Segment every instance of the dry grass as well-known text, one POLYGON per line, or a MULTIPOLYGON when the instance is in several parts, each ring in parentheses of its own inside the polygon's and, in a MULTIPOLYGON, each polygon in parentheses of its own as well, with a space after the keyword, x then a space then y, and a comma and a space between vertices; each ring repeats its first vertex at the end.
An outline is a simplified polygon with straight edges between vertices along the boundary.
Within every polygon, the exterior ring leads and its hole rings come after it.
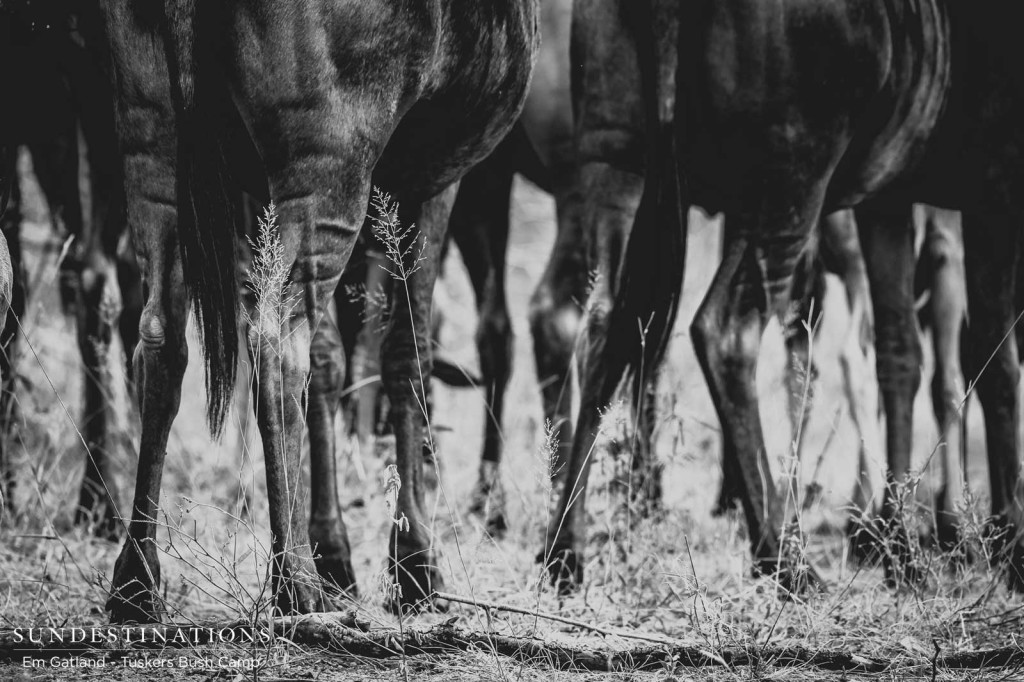
MULTIPOLYGON (((1024 602, 1008 594, 986 564, 953 565, 942 556, 925 551, 926 583, 918 589, 887 590, 879 568, 859 568, 848 562, 841 534, 857 454, 835 363, 843 306, 831 293, 821 342, 814 347, 823 372, 814 394, 804 463, 793 463, 783 395, 781 341, 775 332, 768 333, 759 378, 768 443, 777 474, 788 470, 802 486, 815 476, 824 493, 800 518, 807 542, 797 547, 827 578, 829 591, 782 600, 770 579, 751 579, 744 525, 740 516, 710 517, 720 475, 716 421, 682 324, 662 387, 658 452, 665 464, 666 513, 655 521, 624 514, 624 496, 610 483, 624 463, 607 455, 608 438, 599 446, 589 503, 591 519, 586 583, 578 595, 559 600, 534 562, 548 515, 544 431, 525 315, 528 297, 539 277, 553 237, 552 206, 548 197, 526 184, 517 186, 509 268, 511 305, 516 335, 516 365, 504 427, 510 528, 503 539, 492 539, 465 509, 475 478, 484 417, 482 392, 453 392, 435 385, 435 442, 440 476, 427 505, 448 591, 532 610, 538 609, 608 627, 646 632, 703 646, 710 653, 735 646, 753 652, 787 644, 855 651, 894 660, 894 673, 869 679, 1014 679, 1009 670, 952 674, 899 664, 930 659, 937 645, 943 653, 1013 644, 1024 618, 1024 602), (819 467, 815 464, 826 442, 831 444, 819 467)), ((78 360, 69 324, 57 312, 55 286, 40 289, 25 325, 39 362, 26 349, 20 361, 29 386, 22 394, 22 422, 16 443, 21 470, 18 504, 23 513, 0 529, 0 626, 104 623, 102 607, 118 546, 97 540, 69 525, 83 458, 72 421, 65 416, 44 377, 49 377, 73 415, 79 404, 78 360)), ((178 620, 251 617, 265 604, 268 536, 260 451, 250 420, 240 408, 233 429, 220 444, 210 444, 204 425, 201 366, 194 360, 188 370, 181 412, 173 430, 163 487, 161 545, 165 597, 178 620)), ((818 680, 827 676, 816 669, 776 668, 770 660, 742 669, 668 670, 658 673, 556 673, 479 651, 455 657, 344 661, 277 642, 271 650, 289 661, 260 670, 259 679, 471 679, 818 680)), ((341 465, 345 510, 362 597, 358 607, 375 626, 396 626, 382 607, 381 575, 391 520, 387 506, 385 460, 348 442, 341 465)), ((433 623, 458 614, 461 624, 478 630, 621 648, 636 644, 617 637, 600 637, 533 617, 454 605, 452 614, 417 616, 406 624, 433 623)), ((474 366, 472 294, 455 256, 446 265, 445 351, 468 366, 474 366)), ((683 320, 689 320, 712 274, 704 254, 717 247, 718 226, 701 220, 692 227, 683 320)), ((981 427, 971 429, 972 528, 978 527, 987 507, 981 427)), ((926 391, 921 391, 917 412, 918 462, 925 463, 936 438, 926 391)), ((197 679, 183 670, 143 671, 117 669, 118 679, 197 679)), ((0 678, 61 677, 59 669, 29 671, 13 665, 0 668, 0 678)), ((135 466, 123 447, 122 500, 127 501, 135 466)), ((138 446, 138 425, 129 417, 119 426, 125 443, 138 446)), ((927 501, 931 473, 926 471, 915 498, 927 501)), ((611 410, 606 432, 615 435, 622 411, 611 410)), ((208 679, 250 679, 233 673, 208 679)))

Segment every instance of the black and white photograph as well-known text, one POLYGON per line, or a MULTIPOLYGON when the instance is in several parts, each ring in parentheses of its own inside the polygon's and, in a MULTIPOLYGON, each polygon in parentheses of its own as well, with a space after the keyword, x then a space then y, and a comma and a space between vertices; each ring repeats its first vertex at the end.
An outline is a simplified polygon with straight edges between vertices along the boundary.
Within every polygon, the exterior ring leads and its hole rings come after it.
POLYGON ((1024 439, 1020 380, 1024 333, 1024 8, 1008 0, 0 0, 0 680, 522 682, 994 681, 1024 679, 1024 439))

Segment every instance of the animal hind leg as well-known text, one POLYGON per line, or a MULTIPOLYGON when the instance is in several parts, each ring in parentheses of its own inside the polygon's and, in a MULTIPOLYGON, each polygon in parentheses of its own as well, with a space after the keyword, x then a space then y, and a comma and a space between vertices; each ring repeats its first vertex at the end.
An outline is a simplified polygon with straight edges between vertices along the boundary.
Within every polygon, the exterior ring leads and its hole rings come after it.
MULTIPOLYGON (((173 179, 165 183, 166 196, 161 202, 130 197, 128 214, 148 294, 140 320, 139 341, 132 363, 142 429, 132 515, 124 545, 115 563, 111 593, 105 607, 114 622, 155 622, 164 609, 158 593, 161 580, 156 540, 161 479, 171 425, 180 405, 181 385, 188 358, 185 331, 189 309, 178 252, 170 237, 176 230, 177 218, 173 200, 173 179)), ((129 178, 149 172, 145 164, 129 161, 129 178)))
POLYGON ((762 193, 750 198, 749 208, 726 215, 726 221, 736 221, 729 229, 733 235, 710 289, 695 318, 690 333, 723 429, 723 441, 737 456, 743 492, 742 500, 756 572, 776 574, 788 588, 798 589, 810 582, 819 582, 817 575, 794 556, 780 531, 783 521, 783 502, 776 490, 764 444, 755 380, 758 355, 764 329, 770 315, 780 315, 787 307, 795 269, 819 214, 824 194, 824 183, 813 188, 761 187, 762 193), (809 196, 811 200, 787 201, 795 196, 809 196), (757 244, 746 235, 760 235, 757 244))
POLYGON ((117 537, 121 528, 117 518, 118 490, 112 464, 109 429, 113 417, 111 408, 109 350, 121 305, 112 282, 115 276, 113 262, 95 245, 90 245, 82 266, 76 273, 78 282, 74 289, 78 292, 79 302, 74 307, 77 315, 78 345, 83 358, 85 378, 84 384, 85 406, 81 430, 87 449, 86 464, 75 522, 85 524, 92 523, 94 533, 112 539, 117 537))
MULTIPOLYGON (((272 267, 281 267, 290 274, 283 291, 272 281, 253 283, 259 293, 248 331, 249 354, 253 369, 253 401, 264 450, 272 541, 272 579, 275 604, 284 613, 303 613, 322 610, 327 606, 313 558, 303 496, 300 450, 305 427, 304 414, 311 363, 311 344, 323 314, 329 305, 360 228, 368 194, 368 183, 334 205, 311 188, 324 186, 323 177, 343 176, 341 169, 318 168, 313 172, 299 174, 294 180, 303 186, 278 203, 276 234, 281 243, 280 262, 272 267)), ((344 166, 344 159, 330 160, 344 166)))
POLYGON ((874 325, 867 273, 853 212, 848 210, 828 216, 822 220, 822 235, 819 259, 827 270, 839 276, 843 283, 850 317, 838 357, 843 379, 843 387, 858 443, 855 481, 846 533, 854 556, 859 560, 871 560, 882 555, 878 551, 878 533, 874 525, 877 515, 875 511, 875 491, 885 487, 878 481, 882 468, 875 465, 881 449, 878 428, 878 390, 871 353, 873 347, 874 325))
POLYGON ((909 204, 869 202, 857 207, 856 216, 871 290, 876 330, 876 355, 877 373, 886 420, 887 483, 883 498, 882 519, 882 555, 888 581, 917 582, 920 578, 906 522, 908 506, 913 504, 914 481, 911 474, 911 459, 913 428, 913 401, 920 383, 921 348, 914 310, 914 233, 912 219, 912 208, 909 204))
POLYGON ((334 320, 325 317, 317 328, 311 344, 310 365, 309 400, 307 419, 310 440, 311 490, 309 533, 317 569, 321 577, 356 597, 356 585, 347 532, 342 516, 337 485, 337 464, 338 450, 335 436, 334 419, 339 407, 344 384, 345 363, 339 330, 334 320))
MULTIPOLYGON (((397 495, 396 521, 391 530, 388 571, 400 588, 398 599, 391 600, 390 607, 397 610, 404 606, 423 607, 431 605, 433 592, 443 589, 443 582, 437 566, 424 505, 424 460, 422 450, 426 412, 426 385, 431 373, 430 313, 433 289, 440 267, 439 256, 457 189, 457 184, 421 206, 415 228, 397 245, 404 258, 400 267, 405 276, 395 283, 391 312, 382 350, 383 383, 390 402, 390 418, 396 437, 396 459, 400 485, 397 495), (419 245, 409 249, 412 239, 421 240, 419 245)), ((428 427, 426 435, 432 446, 433 438, 428 427)))
POLYGON ((510 200, 513 172, 497 152, 463 178, 451 216, 450 229, 464 261, 474 288, 479 319, 476 340, 486 395, 485 435, 478 480, 471 497, 470 512, 484 514, 486 530, 493 535, 501 535, 507 528, 504 490, 500 476, 500 466, 504 445, 502 423, 505 393, 511 373, 514 341, 505 292, 505 261, 508 238, 510 200))
MULTIPOLYGON (((87 450, 86 464, 76 519, 80 523, 93 522, 94 533, 109 538, 115 538, 121 529, 117 511, 119 497, 111 454, 110 430, 113 419, 109 351, 122 306, 117 280, 115 263, 118 239, 125 231, 122 208, 123 167, 114 149, 113 113, 101 105, 83 106, 81 125, 89 163, 89 184, 91 203, 91 220, 84 224, 77 251, 81 257, 80 265, 70 273, 78 299, 76 306, 78 344, 84 365, 84 412, 82 432, 87 450)), ((96 98, 99 103, 105 99, 101 96, 96 98)))
POLYGON ((694 320, 691 333, 697 356, 706 377, 723 429, 724 447, 737 454, 738 483, 743 487, 741 496, 757 570, 773 573, 782 558, 778 527, 782 524, 781 502, 771 476, 768 459, 764 451, 755 385, 756 360, 767 315, 767 302, 764 297, 761 271, 753 253, 753 247, 743 239, 736 239, 729 246, 708 293, 694 320), (748 451, 756 459, 745 463, 742 458, 748 451))

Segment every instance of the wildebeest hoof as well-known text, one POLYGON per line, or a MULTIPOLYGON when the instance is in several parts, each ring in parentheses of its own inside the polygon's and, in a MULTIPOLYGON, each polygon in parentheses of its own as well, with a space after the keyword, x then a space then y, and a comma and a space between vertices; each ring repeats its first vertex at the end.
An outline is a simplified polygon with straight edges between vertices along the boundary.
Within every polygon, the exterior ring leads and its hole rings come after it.
POLYGON ((163 614, 163 607, 157 595, 157 590, 160 584, 160 567, 153 542, 144 540, 137 544, 130 539, 124 546, 115 564, 111 593, 105 605, 105 609, 110 615, 111 623, 145 623, 158 622, 163 614))
POLYGON ((583 582, 583 567, 582 554, 569 547, 559 547, 550 549, 539 554, 536 559, 538 563, 544 563, 549 575, 550 582, 560 596, 565 596, 574 592, 583 582))

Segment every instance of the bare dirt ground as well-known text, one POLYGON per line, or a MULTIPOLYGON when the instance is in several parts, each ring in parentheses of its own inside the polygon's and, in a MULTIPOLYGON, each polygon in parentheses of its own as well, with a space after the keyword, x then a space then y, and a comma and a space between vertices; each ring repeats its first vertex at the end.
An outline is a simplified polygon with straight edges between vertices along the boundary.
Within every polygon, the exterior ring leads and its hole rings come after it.
MULTIPOLYGON (((536 679, 752 680, 881 679, 1019 679, 1020 670, 947 671, 920 664, 936 654, 1016 645, 1024 609, 984 561, 958 565, 930 550, 925 553, 926 582, 917 589, 888 590, 879 567, 858 567, 848 559, 841 536, 856 463, 857 436, 850 422, 835 357, 845 336, 845 307, 837 286, 831 286, 822 331, 813 348, 822 372, 814 391, 803 462, 794 462, 782 377, 785 360, 778 328, 768 330, 758 379, 765 430, 776 477, 785 470, 822 487, 822 497, 800 515, 808 557, 827 579, 828 591, 781 600, 771 580, 752 578, 742 516, 710 517, 720 478, 720 431, 686 331, 718 261, 719 225, 700 216, 691 226, 685 300, 661 394, 658 455, 665 463, 665 515, 654 521, 626 514, 623 496, 608 485, 618 463, 601 448, 596 460, 585 587, 575 596, 559 600, 535 563, 548 513, 543 424, 526 315, 530 295, 541 274, 554 236, 553 205, 547 196, 523 182, 516 189, 508 271, 517 356, 504 425, 510 527, 504 538, 492 538, 466 509, 475 479, 485 417, 482 392, 434 387, 440 476, 428 505, 447 591, 471 598, 563 615, 596 626, 684 641, 713 657, 724 651, 764 652, 786 646, 845 651, 893 662, 889 672, 871 675, 831 673, 809 666, 788 667, 768 656, 749 666, 667 667, 658 672, 553 672, 543 660, 515 661, 481 647, 455 656, 398 657, 382 661, 332 654, 278 640, 262 648, 139 653, 133 660, 198 661, 197 666, 133 667, 128 662, 108 661, 103 668, 0 663, 1 679, 191 680, 536 679), (258 659, 255 670, 231 661, 258 659)), ((58 312, 53 253, 38 257, 45 239, 45 210, 36 197, 25 229, 39 281, 23 325, 28 333, 18 361, 25 379, 20 396, 21 420, 12 440, 20 473, 16 515, 0 526, 0 628, 104 624, 103 606, 118 545, 94 539, 69 523, 85 454, 74 425, 79 413, 80 365, 71 323, 58 312)), ((212 443, 203 424, 204 396, 198 349, 193 346, 181 410, 172 433, 163 485, 161 546, 164 593, 175 622, 231 621, 253 617, 266 597, 268 536, 261 457, 251 418, 239 407, 234 426, 220 443, 212 443), (251 514, 239 502, 247 494, 251 514)), ((382 472, 388 453, 361 452, 350 442, 340 464, 346 517, 359 579, 359 611, 375 628, 424 627, 458 616, 458 625, 480 632, 540 637, 546 641, 619 650, 644 643, 613 635, 600 635, 536 617, 453 605, 450 612, 397 619, 383 610, 382 578, 389 518, 384 505, 382 472)), ((456 253, 451 254, 439 294, 445 315, 442 343, 448 356, 475 367, 473 295, 456 253)), ((975 407, 970 415, 970 530, 979 528, 987 507, 983 430, 975 407)), ((119 381, 112 399, 125 408, 119 425, 122 511, 128 512, 139 426, 119 381)), ((927 391, 921 390, 917 407, 915 463, 924 471, 916 499, 929 500, 936 438, 927 391)), ((120 348, 115 344, 110 371, 121 378, 120 348)), ((930 376, 930 358, 926 350, 925 383, 930 376)), ((613 409, 607 431, 617 432, 613 409)))

